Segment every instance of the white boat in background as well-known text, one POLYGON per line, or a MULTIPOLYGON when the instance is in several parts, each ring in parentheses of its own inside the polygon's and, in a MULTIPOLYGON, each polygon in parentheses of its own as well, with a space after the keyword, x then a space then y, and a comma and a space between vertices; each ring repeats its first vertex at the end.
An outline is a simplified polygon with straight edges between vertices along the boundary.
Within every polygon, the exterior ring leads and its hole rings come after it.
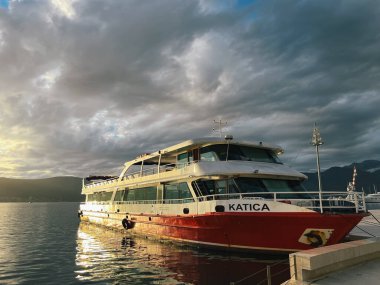
POLYGON ((374 189, 375 193, 371 193, 365 196, 365 201, 369 210, 374 209, 380 209, 380 192, 378 192, 374 185, 374 189))
MULTIPOLYGON (((380 209, 380 193, 376 191, 374 187, 375 193, 371 193, 367 195, 364 196, 366 208, 369 210, 374 209, 380 209)), ((348 192, 347 198, 351 200, 354 198, 354 194, 356 190, 356 181, 357 171, 355 166, 354 165, 353 172, 353 176, 352 181, 348 183, 347 190, 347 194, 348 192)))

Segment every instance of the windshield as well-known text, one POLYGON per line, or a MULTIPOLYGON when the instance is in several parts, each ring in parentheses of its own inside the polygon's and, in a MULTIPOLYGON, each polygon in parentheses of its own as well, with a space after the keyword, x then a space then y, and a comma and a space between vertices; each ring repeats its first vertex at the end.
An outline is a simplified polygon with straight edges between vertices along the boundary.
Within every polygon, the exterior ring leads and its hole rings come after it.
POLYGON ((194 181, 193 186, 196 190, 197 196, 202 196, 222 194, 245 193, 256 193, 252 196, 266 198, 272 198, 275 196, 271 193, 277 192, 277 199, 310 199, 310 195, 298 192, 306 192, 300 181, 290 180, 268 179, 241 177, 240 178, 217 180, 202 180, 194 181), (285 194, 281 194, 282 191, 285 194))
POLYGON ((228 160, 256 161, 258 162, 281 163, 276 154, 272 150, 254 147, 237 145, 231 144, 219 144, 217 145, 213 145, 201 148, 201 160, 206 161, 218 161, 216 160, 225 161, 226 159, 228 149, 228 160))

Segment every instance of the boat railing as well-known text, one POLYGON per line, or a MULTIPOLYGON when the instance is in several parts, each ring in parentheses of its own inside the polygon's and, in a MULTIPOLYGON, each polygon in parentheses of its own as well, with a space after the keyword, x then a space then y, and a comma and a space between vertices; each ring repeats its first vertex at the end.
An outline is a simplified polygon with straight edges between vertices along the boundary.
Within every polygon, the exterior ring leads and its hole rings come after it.
POLYGON ((83 184, 83 187, 86 188, 91 188, 103 185, 111 184, 119 180, 117 179, 119 178, 112 178, 108 179, 99 181, 95 181, 87 184, 83 184))
MULTIPOLYGON (((182 199, 173 199, 153 200, 141 200, 121 201, 115 201, 111 203, 117 205, 132 204, 181 204, 194 202, 197 201, 193 198, 186 198, 182 199)), ((110 204, 110 201, 87 201, 89 202, 84 202, 81 204, 90 204, 105 205, 110 204)))
POLYGON ((197 162, 193 161, 193 162, 181 163, 176 163, 161 165, 159 168, 157 165, 142 170, 129 173, 127 173, 123 179, 124 180, 134 179, 136 178, 143 177, 151 175, 155 175, 161 173, 167 172, 175 170, 183 169, 197 162))
MULTIPOLYGON (((239 193, 218 194, 180 199, 141 200, 121 201, 115 201, 111 204, 174 204, 179 204, 197 202, 202 202, 216 200, 256 200, 280 202, 306 208, 324 213, 325 212, 333 212, 339 210, 343 211, 348 210, 358 212, 366 211, 366 207, 364 193, 355 192, 348 196, 346 192, 321 192, 323 193, 306 191, 304 192, 261 192, 239 193)), ((92 201, 86 203, 97 204, 110 204, 110 201, 92 201)))
MULTIPOLYGON (((157 175, 157 174, 181 169, 182 170, 197 162, 193 161, 195 162, 166 164, 159 167, 156 165, 152 167, 146 168, 142 170, 129 173, 125 173, 127 174, 123 177, 123 180, 127 180, 134 179, 151 175, 157 175)), ((110 184, 117 182, 119 178, 111 178, 113 179, 109 179, 100 181, 96 181, 91 183, 85 184, 82 186, 86 189, 95 187, 110 184)))
MULTIPOLYGON (((183 170, 193 164, 199 162, 197 161, 191 161, 193 162, 181 163, 176 163, 161 165, 158 168, 158 164, 151 167, 146 168, 142 170, 126 173, 122 180, 127 180, 139 178, 152 175, 156 175, 160 173, 163 173, 175 170, 183 170)), ((89 187, 93 187, 101 185, 104 185, 108 183, 112 183, 118 180, 118 178, 114 179, 112 179, 103 181, 99 181, 88 184, 85 185, 85 188, 89 187)))
POLYGON ((321 213, 325 212, 329 212, 336 209, 354 209, 357 213, 361 211, 366 211, 365 196, 363 192, 354 192, 350 195, 347 195, 347 192, 320 192, 316 191, 314 192, 308 191, 300 192, 261 192, 239 193, 217 194, 198 197, 197 201, 220 200, 240 199, 251 200, 267 200, 277 202, 281 202, 320 211, 321 213))

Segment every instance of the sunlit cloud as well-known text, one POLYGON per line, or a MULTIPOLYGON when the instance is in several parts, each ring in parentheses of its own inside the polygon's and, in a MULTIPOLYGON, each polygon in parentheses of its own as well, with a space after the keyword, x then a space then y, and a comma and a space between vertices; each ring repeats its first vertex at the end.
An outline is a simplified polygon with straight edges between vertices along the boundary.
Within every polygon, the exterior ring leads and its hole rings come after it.
POLYGON ((75 8, 74 10, 73 4, 79 0, 51 0, 51 2, 58 11, 64 16, 70 19, 73 19, 76 15, 75 8))
POLYGON ((59 67, 57 67, 53 69, 46 72, 39 76, 34 80, 34 84, 38 87, 44 89, 48 89, 52 88, 59 77, 60 77, 61 73, 61 68, 59 67))

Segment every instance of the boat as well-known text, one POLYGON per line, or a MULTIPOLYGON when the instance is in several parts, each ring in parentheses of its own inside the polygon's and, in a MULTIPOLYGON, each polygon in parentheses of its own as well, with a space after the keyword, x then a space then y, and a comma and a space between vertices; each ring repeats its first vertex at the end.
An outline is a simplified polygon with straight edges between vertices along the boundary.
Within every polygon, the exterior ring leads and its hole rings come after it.
POLYGON ((175 241, 182 243, 236 250, 247 250, 282 253, 308 249, 341 242, 345 237, 367 214, 363 193, 354 192, 349 200, 346 196, 348 192, 307 192, 301 183, 308 177, 282 163, 279 157, 284 151, 280 146, 259 142, 235 141, 231 135, 224 138, 204 138, 188 140, 151 153, 146 153, 126 162, 118 177, 93 175, 87 182, 83 180, 82 194, 86 196, 85 202, 81 203, 78 216, 83 221, 125 231, 130 234, 175 241))
POLYGON ((374 188, 374 193, 371 193, 365 196, 365 201, 368 209, 372 210, 375 209, 380 209, 380 192, 377 191, 375 187, 374 188))
MULTIPOLYGON (((368 210, 379 209, 380 209, 380 194, 376 189, 374 185, 374 193, 371 193, 364 196, 366 207, 368 210)), ((356 167, 354 164, 352 181, 349 182, 347 186, 347 191, 348 195, 347 198, 352 200, 355 197, 352 195, 356 190, 356 180, 357 172, 356 167)), ((363 192, 364 194, 364 190, 362 190, 363 192)))

